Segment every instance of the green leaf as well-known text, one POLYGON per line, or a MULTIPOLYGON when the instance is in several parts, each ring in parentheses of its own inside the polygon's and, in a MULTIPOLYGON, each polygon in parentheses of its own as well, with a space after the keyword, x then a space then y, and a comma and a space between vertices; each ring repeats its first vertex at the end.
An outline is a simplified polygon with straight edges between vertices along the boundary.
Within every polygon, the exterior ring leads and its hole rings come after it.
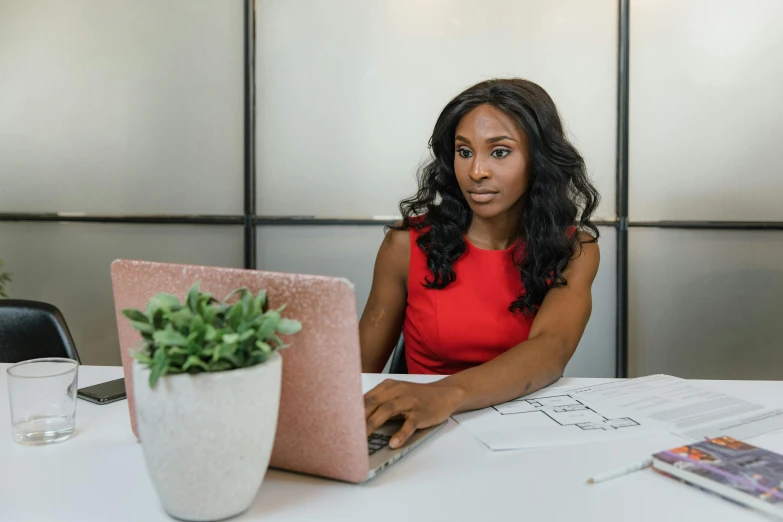
POLYGON ((206 324, 202 316, 198 315, 194 315, 189 326, 191 332, 197 332, 201 334, 204 334, 206 330, 206 324))
POLYGON ((223 334, 222 339, 223 343, 230 344, 235 344, 239 341, 240 337, 239 335, 235 333, 230 333, 232 334, 223 334))
POLYGON ((277 332, 286 335, 291 335, 296 333, 300 331, 302 327, 300 322, 292 319, 288 319, 282 318, 278 323, 275 328, 277 332))
POLYGON ((226 354, 221 359, 227 360, 231 363, 234 368, 240 368, 244 366, 244 358, 236 354, 226 354))
POLYGON ((169 319, 172 323, 180 329, 184 328, 189 326, 193 318, 192 312, 187 308, 183 308, 179 310, 170 314, 169 319))
POLYGON ((190 355, 187 359, 185 363, 182 367, 182 370, 185 371, 195 367, 203 369, 204 371, 208 371, 209 369, 208 365, 198 357, 194 355, 190 355))
POLYGON ((156 331, 153 335, 153 339, 158 343, 170 346, 187 346, 187 338, 179 332, 173 330, 170 325, 164 330, 156 331))
POLYGON ((144 323, 150 323, 147 317, 144 313, 139 310, 135 309, 124 309, 122 312, 123 315, 132 321, 144 323))
POLYGON ((261 352, 256 351, 252 353, 249 359, 247 366, 251 366, 265 362, 269 358, 268 354, 261 352))
POLYGON ((154 364, 151 369, 150 378, 149 383, 151 388, 155 387, 158 380, 164 373, 166 369, 165 367, 165 363, 161 364, 154 364))
POLYGON ((206 324, 214 324, 216 320, 217 316, 217 311, 214 307, 205 305, 205 307, 201 313, 201 314, 206 324))
POLYGON ((242 307, 243 317, 248 317, 252 315, 253 301, 253 296, 249 291, 245 291, 242 295, 241 299, 241 303, 242 307))
POLYGON ((206 325, 206 326, 204 338, 208 341, 213 341, 217 339, 217 331, 213 325, 209 324, 206 325))
POLYGON ((238 351, 238 345, 236 344, 224 344, 220 345, 220 356, 223 357, 234 354, 238 351))
POLYGON ((220 344, 215 346, 214 351, 212 355, 211 362, 215 362, 219 360, 221 356, 223 349, 224 345, 220 344))
POLYGON ((197 306, 199 298, 199 293, 200 283, 196 281, 191 287, 188 292, 186 300, 189 309, 193 312, 197 312, 197 306))
POLYGON ((240 295, 247 291, 247 289, 245 288, 237 288, 226 295, 222 301, 223 305, 228 304, 228 303, 235 295, 240 294, 240 295))
POLYGON ((142 364, 149 365, 153 364, 153 359, 144 351, 140 350, 131 352, 131 356, 137 361, 142 364))
POLYGON ((263 353, 268 354, 272 352, 273 350, 271 346, 267 343, 259 340, 255 344, 263 353))
POLYGON ((165 319, 165 311, 161 309, 156 308, 150 316, 153 327, 157 329, 161 329, 164 327, 165 319))
POLYGON ((150 379, 150 387, 154 388, 159 378, 165 375, 168 364, 168 360, 164 351, 158 348, 153 356, 153 364, 151 368, 150 379))
POLYGON ((233 368, 230 362, 223 360, 218 360, 220 361, 212 362, 209 366, 209 371, 223 371, 228 370, 233 368))
POLYGON ((161 308, 171 310, 177 310, 181 308, 181 304, 178 298, 170 294, 164 293, 160 293, 156 295, 151 299, 156 300, 158 308, 161 308))
POLYGON ((254 336, 256 332, 253 328, 249 328, 245 330, 239 335, 239 342, 243 342, 246 341, 254 336))
POLYGON ((131 321, 130 323, 133 328, 139 331, 144 333, 151 334, 154 332, 154 327, 146 322, 131 321))
POLYGON ((254 300, 253 309, 253 313, 255 314, 264 313, 264 308, 266 304, 267 293, 265 290, 261 290, 258 294, 254 300))
POLYGON ((266 339, 274 333, 277 324, 277 320, 270 318, 267 316, 261 316, 261 321, 258 327, 257 332, 257 337, 261 339, 266 339))
POLYGON ((190 352, 196 353, 199 345, 203 344, 201 337, 200 339, 201 333, 197 331, 193 331, 188 334, 187 339, 187 346, 190 352))
POLYGON ((231 309, 228 314, 227 319, 229 325, 231 329, 235 330, 237 329, 242 318, 243 311, 241 306, 242 305, 238 303, 233 305, 231 309))

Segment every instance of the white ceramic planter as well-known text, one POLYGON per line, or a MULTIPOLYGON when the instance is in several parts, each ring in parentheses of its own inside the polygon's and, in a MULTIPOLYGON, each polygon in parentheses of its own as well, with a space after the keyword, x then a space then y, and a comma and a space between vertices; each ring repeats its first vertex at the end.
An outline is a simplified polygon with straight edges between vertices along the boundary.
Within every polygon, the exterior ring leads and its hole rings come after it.
POLYGON ((133 364, 134 392, 140 437, 147 469, 165 510, 170 516, 189 521, 215 521, 238 515, 248 509, 254 500, 267 470, 275 436, 280 401, 282 358, 275 352, 265 363, 248 368, 220 372, 163 376, 153 390, 149 386, 150 370, 137 362, 133 364))

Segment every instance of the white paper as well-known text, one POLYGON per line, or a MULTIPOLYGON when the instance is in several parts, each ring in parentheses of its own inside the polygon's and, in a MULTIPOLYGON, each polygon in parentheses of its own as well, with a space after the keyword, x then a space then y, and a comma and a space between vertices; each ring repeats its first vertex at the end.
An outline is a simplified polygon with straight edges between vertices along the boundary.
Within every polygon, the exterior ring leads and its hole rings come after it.
POLYGON ((620 411, 627 415, 661 424, 669 431, 692 440, 700 440, 706 437, 728 436, 741 440, 745 440, 769 432, 783 429, 783 410, 770 408, 703 387, 686 380, 666 375, 654 375, 645 377, 612 382, 568 390, 572 396, 591 403, 600 408, 609 408, 620 411))
POLYGON ((458 423, 492 450, 503 450, 576 444, 597 441, 608 441, 661 432, 651 422, 621 413, 608 406, 596 406, 583 399, 574 397, 565 389, 555 387, 546 389, 500 405, 453 416, 458 423))

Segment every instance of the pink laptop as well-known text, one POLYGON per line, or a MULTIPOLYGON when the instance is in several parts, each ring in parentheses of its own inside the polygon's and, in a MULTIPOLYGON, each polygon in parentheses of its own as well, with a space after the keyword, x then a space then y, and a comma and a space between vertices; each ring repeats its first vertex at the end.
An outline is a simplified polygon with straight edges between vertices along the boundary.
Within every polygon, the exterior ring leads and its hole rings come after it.
POLYGON ((370 479, 380 471, 406 454, 436 430, 421 430, 401 448, 394 450, 388 447, 388 439, 400 425, 392 421, 367 438, 365 424, 356 302, 353 285, 345 278, 127 260, 117 260, 112 265, 111 271, 120 345, 132 428, 137 437, 130 352, 140 346, 141 338, 120 311, 127 308, 144 309, 149 298, 162 291, 184 298, 193 282, 200 281, 202 291, 221 298, 236 288, 245 287, 254 293, 267 289, 269 306, 273 308, 285 303, 287 316, 299 320, 304 326, 299 333, 287 340, 292 345, 281 353, 283 360, 282 395, 275 443, 270 463, 272 467, 357 483, 370 479))

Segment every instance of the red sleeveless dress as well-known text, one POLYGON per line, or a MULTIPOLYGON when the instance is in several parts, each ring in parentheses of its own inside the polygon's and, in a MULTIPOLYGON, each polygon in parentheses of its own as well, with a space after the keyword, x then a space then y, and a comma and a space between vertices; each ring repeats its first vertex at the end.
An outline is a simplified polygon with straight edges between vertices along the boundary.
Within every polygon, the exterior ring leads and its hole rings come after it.
POLYGON ((527 339, 534 318, 529 314, 509 312, 509 306, 520 294, 523 287, 519 270, 513 263, 512 254, 515 247, 500 251, 484 250, 474 246, 466 239, 466 251, 454 264, 456 280, 443 289, 427 289, 422 284, 426 278, 431 279, 432 275, 427 267, 426 255, 415 242, 424 231, 410 230, 410 259, 407 290, 407 302, 403 330, 408 371, 413 374, 452 374, 488 361, 527 339))

